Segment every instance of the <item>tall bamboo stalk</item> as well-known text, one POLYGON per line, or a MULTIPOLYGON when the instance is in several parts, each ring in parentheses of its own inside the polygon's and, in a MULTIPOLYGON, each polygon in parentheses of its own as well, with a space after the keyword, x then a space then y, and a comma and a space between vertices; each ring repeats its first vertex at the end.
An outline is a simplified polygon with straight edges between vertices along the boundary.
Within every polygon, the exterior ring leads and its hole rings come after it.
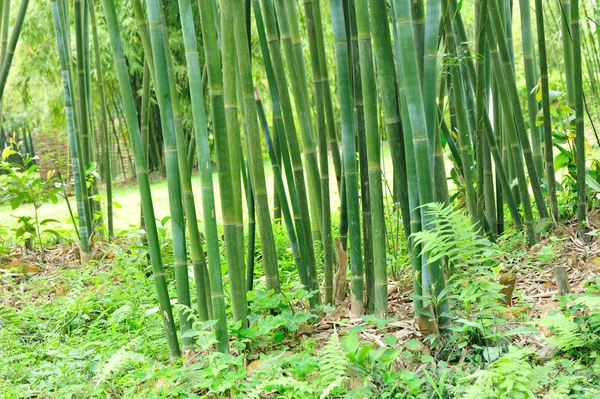
POLYGON ((164 324, 170 356, 176 358, 180 356, 180 351, 165 277, 162 262, 150 187, 144 154, 141 143, 141 138, 136 113, 135 105, 127 70, 127 66, 118 25, 115 7, 113 0, 102 0, 104 8, 117 75, 125 109, 128 129, 134 150, 136 172, 144 213, 146 232, 155 283, 159 300, 160 313, 164 324))
POLYGON ((220 352, 227 352, 228 347, 227 332, 227 324, 220 263, 219 239, 216 222, 215 212, 214 193, 210 152, 208 141, 207 121, 202 86, 202 77, 196 39, 196 33, 190 0, 179 0, 179 5, 183 36, 186 54, 194 131, 198 157, 198 165, 200 173, 202 202, 210 275, 210 280, 212 311, 212 315, 217 321, 216 327, 217 347, 220 352))
MULTIPOLYGON (((400 66, 402 79, 400 84, 404 88, 410 126, 414 153, 410 155, 415 158, 417 183, 419 194, 419 200, 421 204, 427 204, 434 201, 433 176, 431 169, 431 159, 425 114, 423 103, 421 79, 418 71, 417 53, 415 47, 412 25, 411 6, 411 0, 393 0, 393 6, 395 17, 395 24, 398 36, 403 38, 399 43, 400 66)), ((423 254, 424 260, 421 276, 419 276, 423 291, 423 295, 437 297, 445 289, 445 281, 441 265, 436 262, 431 263, 426 261, 427 254, 423 254)), ((448 305, 446 300, 436 303, 439 327, 445 328, 449 321, 445 313, 448 305)), ((435 226, 435 220, 421 209, 422 227, 429 230, 435 226)), ((430 331, 436 331, 430 323, 426 328, 430 331)))
POLYGON ((534 42, 531 24, 530 5, 530 0, 519 0, 520 5, 522 42, 527 94, 527 98, 532 149, 537 173, 540 178, 544 175, 541 132, 536 123, 536 119, 538 111, 538 105, 535 88, 537 84, 537 78, 535 57, 534 50, 534 42))
MULTIPOLYGON (((405 236, 409 237, 411 232, 410 227, 410 214, 408 194, 407 169, 404 142, 404 135, 400 115, 393 54, 388 23, 372 23, 371 28, 378 81, 381 92, 383 112, 392 160, 394 185, 400 188, 400 206, 405 236)), ((377 0, 369 0, 370 15, 372 21, 388 21, 388 14, 386 5, 382 2, 377 0)))
POLYGON ((560 6, 559 15, 561 23, 561 33, 563 48, 563 55, 567 94, 567 103, 571 108, 575 109, 576 105, 576 99, 577 95, 575 88, 575 70, 573 48, 574 42, 572 39, 572 18, 571 14, 573 10, 572 4, 573 0, 560 0, 560 6))
POLYGON ((357 0, 355 4, 358 33, 361 70, 361 76, 363 91, 368 164, 370 204, 372 218, 373 258, 374 280, 374 297, 368 300, 373 302, 373 312, 377 315, 387 315, 387 269, 385 240, 381 238, 385 236, 385 218, 383 204, 382 175, 381 168, 380 142, 378 126, 377 95, 370 30, 370 24, 367 0, 357 0))
POLYGON ((556 194, 556 182, 554 166, 552 136, 552 126, 550 106, 548 68, 546 50, 544 17, 542 0, 536 0, 536 19, 538 42, 542 96, 544 136, 544 150, 546 178, 548 183, 550 211, 555 222, 559 222, 559 217, 558 204, 556 194))
MULTIPOLYGON (((507 89, 510 97, 510 104, 505 104, 512 109, 518 134, 530 179, 532 189, 539 214, 543 218, 548 218, 548 213, 534 161, 530 143, 521 106, 513 68, 508 45, 502 29, 501 18, 498 8, 497 2, 502 0, 490 0, 488 11, 492 27, 493 35, 497 44, 499 55, 501 59, 504 79, 501 90, 507 89)), ((500 66, 496 69, 500 72, 500 66)))
POLYGON ((255 101, 251 67, 250 52, 247 45, 248 39, 245 21, 244 7, 234 7, 233 16, 236 52, 239 69, 240 81, 242 90, 247 131, 248 146, 250 150, 248 157, 251 172, 261 244, 267 289, 276 291, 280 290, 278 267, 268 201, 263 162, 259 127, 255 101))
MULTIPOLYGON (((227 134, 223 85, 223 76, 221 68, 221 59, 218 46, 213 6, 213 0, 199 0, 198 4, 200 13, 203 43, 207 68, 211 106, 211 115, 213 123, 213 134, 215 139, 219 185, 226 253, 227 265, 229 272, 233 271, 234 276, 240 261, 239 252, 234 213, 234 202, 228 139, 227 134)), ((211 272, 211 282, 216 278, 216 274, 211 272)), ((212 269, 218 266, 212 264, 212 269)))
POLYGON ((320 181, 316 150, 313 139, 311 110, 306 73, 296 6, 295 2, 291 0, 274 0, 280 35, 284 50, 286 64, 290 75, 289 81, 296 108, 303 145, 303 151, 307 169, 309 196, 313 239, 317 239, 320 235, 321 215, 321 204, 320 181))
MULTIPOLYGON (((22 28, 29 2, 29 0, 21 0, 21 2, 14 23, 9 42, 6 44, 2 43, 2 53, 4 54, 2 58, 2 63, 0 71, 0 101, 2 100, 8 76, 13 60, 16 47, 22 28)), ((5 0, 4 11, 3 31, 8 30, 9 8, 10 0, 5 0)))
MULTIPOLYGON (((463 87, 464 83, 460 64, 453 63, 448 66, 452 86, 452 90, 456 112, 459 147, 463 168, 463 175, 469 213, 473 225, 477 224, 478 220, 477 203, 477 199, 474 187, 474 178, 472 168, 474 164, 473 157, 473 149, 471 144, 470 129, 467 118, 463 87)), ((455 41, 451 19, 446 19, 445 27, 446 41, 446 47, 447 51, 451 57, 457 57, 455 41)))
POLYGON ((311 55, 311 67, 313 76, 316 118, 316 127, 319 151, 320 184, 321 196, 321 237, 323 245, 323 270, 324 274, 325 302, 330 305, 333 300, 333 246, 331 226, 331 211, 329 181, 329 168, 327 142, 327 125, 325 84, 329 85, 323 76, 321 57, 326 57, 319 50, 318 27, 315 12, 315 4, 313 0, 306 0, 304 4, 309 41, 309 48, 311 55))
MULTIPOLYGON (((268 0, 261 0, 267 38, 276 81, 276 87, 283 117, 285 137, 281 142, 287 142, 291 163, 293 168, 295 187, 297 193, 298 207, 298 213, 294 210, 301 253, 305 251, 308 270, 316 270, 314 248, 312 244, 311 219, 309 211, 309 203, 299 143, 297 135, 283 59, 279 40, 275 10, 272 2, 268 0)), ((291 195, 292 205, 294 207, 293 195, 291 195)), ((277 133, 282 133, 280 128, 277 133)))
POLYGON ((58 8, 56 1, 52 1, 51 6, 58 49, 65 104, 65 111, 68 131, 69 147, 75 190, 75 194, 79 219, 79 236, 81 244, 81 249, 85 254, 89 253, 89 229, 86 216, 88 210, 89 202, 85 200, 84 194, 87 190, 85 179, 85 173, 79 157, 78 146, 79 148, 78 137, 75 133, 75 124, 73 114, 73 110, 72 91, 70 83, 66 54, 65 43, 63 39, 63 28, 58 13, 58 8))
MULTIPOLYGON (((148 23, 153 53, 153 61, 155 69, 155 77, 156 93, 160 111, 161 125, 163 133, 167 171, 167 176, 174 254, 174 264, 176 280, 178 303, 187 307, 191 308, 188 272, 188 267, 182 197, 182 179, 180 166, 178 158, 178 150, 175 124, 169 80, 167 55, 165 47, 165 36, 164 27, 161 20, 161 12, 159 0, 147 0, 148 23)), ((193 350, 193 339, 184 335, 193 326, 187 310, 183 309, 180 312, 180 328, 183 336, 183 350, 193 350)))
POLYGON ((350 246, 349 250, 351 274, 351 313, 355 316, 360 316, 363 312, 364 307, 363 300, 363 272, 361 248, 361 235, 358 194, 358 185, 356 161, 356 150, 354 136, 354 118, 352 110, 352 100, 350 80, 350 73, 348 59, 348 46, 345 23, 343 5, 341 0, 330 0, 337 65, 338 91, 341 112, 343 159, 344 176, 348 209, 349 232, 350 246))
POLYGON ((96 20, 94 0, 90 0, 90 15, 93 39, 97 79, 97 86, 99 97, 99 103, 100 127, 104 149, 103 157, 104 171, 104 178, 106 186, 106 191, 107 211, 106 215, 109 240, 113 240, 114 234, 113 209, 112 198, 112 185, 111 166, 109 149, 111 145, 106 113, 106 104, 104 86, 104 72, 102 66, 98 36, 97 22, 96 20))
POLYGON ((576 137, 575 135, 576 153, 577 189, 577 214, 580 227, 580 232, 582 237, 586 230, 587 197, 586 194, 586 176, 585 145, 584 116, 584 104, 583 81, 582 63, 581 46, 581 36, 579 16, 579 0, 571 0, 571 19, 570 24, 572 37, 573 51, 573 67, 574 75, 573 79, 575 96, 575 115, 576 137))
MULTIPOLYGON (((239 84, 238 69, 236 57, 236 45, 233 29, 225 29, 221 34, 224 98, 227 135, 229 150, 229 161, 231 170, 234 220, 236 233, 238 255, 236 256, 237 264, 229 270, 234 319, 246 321, 246 296, 245 291, 246 287, 244 269, 244 243, 243 220, 242 187, 242 175, 241 171, 244 167, 241 161, 240 123, 238 117, 238 106, 237 93, 239 84)), ((221 26, 233 26, 233 4, 232 0, 227 0, 220 3, 221 26)), ((239 109, 243 119, 243 106, 240 102, 239 109)), ((244 20, 244 28, 247 25, 244 20)), ((236 6, 241 6, 241 2, 236 6)))

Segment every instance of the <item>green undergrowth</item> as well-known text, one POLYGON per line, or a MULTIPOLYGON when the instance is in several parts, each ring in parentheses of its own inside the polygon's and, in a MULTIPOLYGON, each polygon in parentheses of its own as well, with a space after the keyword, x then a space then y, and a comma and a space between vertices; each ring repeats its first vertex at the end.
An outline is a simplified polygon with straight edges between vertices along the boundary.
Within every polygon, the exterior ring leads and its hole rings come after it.
MULTIPOLYGON (((433 260, 443 255, 449 267, 449 288, 436 298, 421 298, 432 303, 448 299, 453 324, 440 336, 398 338, 388 324, 396 319, 381 319, 365 316, 359 326, 339 318, 325 335, 314 333, 320 319, 335 309, 327 306, 311 312, 306 305, 309 295, 297 281, 283 226, 275 226, 284 295, 265 291, 261 276, 261 262, 257 259, 256 290, 249 294, 249 327, 230 322, 230 354, 214 352, 213 321, 198 321, 194 308, 187 313, 194 321, 193 335, 199 351, 176 361, 169 360, 147 255, 138 232, 133 231, 117 237, 118 245, 104 246, 101 258, 84 265, 31 275, 2 272, 0 311, 0 398, 301 398, 600 398, 600 282, 590 278, 585 293, 561 298, 556 309, 537 320, 530 317, 532 307, 524 293, 515 292, 516 302, 510 310, 503 302, 499 277, 508 270, 499 261, 500 257, 539 261, 539 255, 522 254, 521 236, 508 234, 510 240, 496 245, 474 234, 465 216, 436 205, 427 209, 440 221, 437 228, 415 239, 437 244, 427 248, 433 260)), ((166 265, 172 261, 167 218, 158 224, 166 265)), ((409 272, 406 257, 389 253, 390 275, 400 275, 409 272)), ((168 281, 174 282, 172 267, 166 267, 168 281)), ((168 287, 174 298, 175 286, 168 287)))

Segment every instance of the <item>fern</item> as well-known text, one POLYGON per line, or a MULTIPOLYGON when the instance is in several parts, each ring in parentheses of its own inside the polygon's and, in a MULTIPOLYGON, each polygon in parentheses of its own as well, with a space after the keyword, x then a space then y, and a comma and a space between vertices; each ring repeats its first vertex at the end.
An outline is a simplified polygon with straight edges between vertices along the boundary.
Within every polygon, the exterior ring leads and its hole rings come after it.
POLYGON ((100 367, 96 381, 97 384, 101 384, 112 376, 117 374, 133 363, 140 363, 145 361, 145 357, 141 354, 136 352, 131 349, 137 344, 138 339, 134 339, 134 340, 124 345, 108 358, 104 364, 100 367))
POLYGON ((491 364, 487 370, 481 370, 464 379, 463 383, 467 382, 468 386, 464 392, 464 399, 530 398, 536 398, 535 392, 539 390, 542 386, 543 381, 547 380, 550 373, 554 369, 554 364, 550 363, 544 366, 535 366, 530 363, 529 359, 536 351, 530 348, 517 349, 512 346, 506 354, 491 364), (475 377, 475 383, 470 382, 475 377))
POLYGON ((428 253, 428 262, 433 263, 446 258, 448 264, 456 268, 462 268, 468 266, 486 264, 488 260, 493 258, 499 251, 498 247, 487 239, 476 233, 471 221, 462 213, 449 206, 439 203, 430 203, 422 206, 423 210, 435 223, 422 231, 414 233, 412 237, 414 244, 422 246, 422 254, 428 253))
POLYGON ((305 379, 293 374, 286 366, 293 362, 294 357, 284 357, 284 353, 273 356, 263 356, 260 360, 260 366, 243 382, 241 390, 244 398, 251 399, 263 398, 266 393, 277 391, 285 397, 303 398, 312 399, 324 399, 329 398, 344 390, 346 379, 346 368, 348 364, 348 360, 337 335, 333 334, 319 356, 318 371, 310 375, 305 379))
POLYGON ((553 334, 547 337, 546 340, 552 345, 563 351, 568 351, 575 348, 579 348, 585 345, 585 339, 581 336, 581 332, 579 327, 575 321, 567 317, 563 313, 559 313, 545 317, 537 322, 539 326, 548 327, 552 329, 553 334))
POLYGON ((552 334, 546 337, 547 342, 554 346, 561 352, 570 354, 587 362, 593 360, 600 347, 600 297, 589 295, 583 295, 573 299, 572 306, 565 310, 565 312, 558 312, 540 319, 537 324, 544 327, 549 328, 552 334))

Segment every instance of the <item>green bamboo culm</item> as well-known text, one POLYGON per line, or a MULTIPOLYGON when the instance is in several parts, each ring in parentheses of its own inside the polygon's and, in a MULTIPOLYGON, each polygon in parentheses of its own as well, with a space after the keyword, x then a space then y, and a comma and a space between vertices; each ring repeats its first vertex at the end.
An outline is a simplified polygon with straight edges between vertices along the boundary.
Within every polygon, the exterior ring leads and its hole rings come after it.
POLYGON ((272 166, 276 188, 279 195, 282 214, 290 242, 290 246, 299 274, 302 275, 301 257, 293 220, 287 198, 280 165, 276 155, 274 143, 271 136, 269 127, 262 102, 257 88, 255 88, 255 98, 258 117, 262 128, 264 140, 268 151, 272 166))
MULTIPOLYGON (((235 275, 244 258, 239 256, 240 252, 238 242, 234 212, 234 200, 230 158, 229 151, 239 151, 239 149, 229 149, 226 121, 223 82, 223 76, 221 68, 221 59, 217 40, 216 29, 213 6, 213 0, 198 0, 204 49, 207 69, 211 104, 211 114, 213 125, 213 133, 215 140, 220 199, 222 211, 222 215, 228 273, 235 275)), ((215 278, 215 274, 211 273, 211 279, 215 278)), ((239 316, 245 318, 245 313, 239 316)), ((242 306, 235 306, 239 309, 242 306)))
POLYGON ((345 192, 348 209, 349 235, 349 252, 351 275, 351 313, 358 318, 363 312, 364 308, 363 297, 363 270, 361 248, 361 238, 360 215, 358 192, 358 181, 356 161, 356 148, 354 134, 354 121, 348 53, 349 54, 342 0, 330 0, 337 65, 338 93, 341 114, 342 136, 342 148, 344 179, 346 188, 345 192))
POLYGON ((380 141, 378 125, 377 95, 370 30, 369 14, 367 0, 356 0, 355 6, 359 45, 359 56, 361 67, 361 76, 363 91, 363 99, 365 120, 369 183, 373 247, 374 297, 368 299, 373 302, 373 314, 380 316, 387 316, 387 272, 385 236, 385 217, 383 203, 382 174, 381 167, 380 141))
MULTIPOLYGON (((398 91, 396 87, 396 76, 392 46, 388 24, 374 23, 371 27, 374 52, 376 62, 378 82, 381 92, 381 99, 386 129, 392 160, 394 185, 399 187, 399 196, 401 213, 405 236, 410 238, 410 213, 408 195, 408 188, 404 139, 398 99, 398 91)), ((378 0, 369 0, 369 8, 372 21, 388 21, 388 14, 386 5, 378 0)))
POLYGON ((575 110, 577 93, 575 89, 575 69, 573 49, 574 42, 572 36, 572 22, 573 0, 560 0, 560 8, 559 13, 563 49, 564 66, 567 92, 567 104, 573 109, 575 110))
POLYGON ((441 14, 441 0, 427 1, 427 11, 425 15, 424 37, 423 48, 423 96, 426 119, 428 122, 429 143, 431 147, 431 154, 435 155, 435 144, 438 137, 439 139, 439 130, 437 126, 436 92, 437 84, 438 61, 437 52, 438 54, 439 29, 441 14))
MULTIPOLYGON (((334 116, 330 82, 328 77, 327 56, 325 49, 320 0, 312 0, 313 12, 317 46, 318 50, 320 77, 322 84, 327 133, 327 139, 331 153, 337 183, 339 189, 341 182, 341 170, 342 166, 340 150, 336 130, 336 125, 334 116)), ((340 194, 344 197, 343 193, 340 189, 340 194)), ((321 167, 321 173, 325 173, 321 167)))
MULTIPOLYGON (((84 26, 84 16, 82 0, 74 0, 74 10, 76 41, 77 67, 78 108, 77 111, 79 126, 78 126, 81 137, 81 149, 82 151, 80 155, 85 169, 87 169, 91 161, 91 151, 89 113, 87 86, 85 67, 85 59, 84 26)), ((88 225, 92 228, 93 212, 92 202, 90 202, 90 213, 88 216, 88 225)))
POLYGON ((85 175, 79 156, 78 147, 78 138, 75 132, 74 109, 73 111, 72 97, 73 95, 70 83, 69 72, 66 55, 65 43, 63 37, 63 28, 58 14, 59 10, 56 1, 52 1, 51 6, 53 16, 55 33, 58 47, 61 74, 64 94, 66 119, 67 125, 69 145, 75 190, 75 195, 79 219, 79 236, 81 244, 81 249, 85 254, 89 253, 89 233, 86 215, 88 211, 89 202, 85 202, 83 193, 87 191, 84 177, 85 175))
POLYGON ((303 145, 303 151, 307 170, 310 207, 310 216, 312 223, 312 238, 318 241, 320 234, 321 204, 320 181, 317 157, 313 139, 311 109, 310 100, 308 94, 308 87, 297 13, 295 2, 290 0, 275 0, 274 2, 287 68, 290 74, 289 82, 294 99, 303 145))
POLYGON ((137 120, 136 110, 120 34, 115 7, 114 0, 102 0, 104 8, 107 26, 120 90, 123 101, 127 126, 134 151, 136 173, 143 209, 148 245, 152 266, 154 279, 159 301, 159 308, 165 330, 170 358, 178 358, 181 354, 168 291, 167 284, 163 268, 160 246, 156 225, 146 161, 142 146, 141 137, 137 120))
MULTIPOLYGON (((247 308, 244 257, 244 243, 243 228, 242 179, 241 169, 243 168, 241 158, 240 123, 238 117, 237 90, 238 79, 237 74, 236 43, 233 29, 227 29, 222 32, 221 40, 223 81, 226 125, 229 150, 229 166, 231 170, 231 174, 233 201, 233 219, 236 238, 236 248, 238 252, 234 260, 236 264, 229 265, 228 273, 230 277, 232 307, 234 319, 246 322, 247 308)), ((221 26, 232 26, 234 18, 234 0, 225 0, 220 3, 221 26)))
MULTIPOLYGON (((183 211, 181 181, 174 119, 165 46, 165 36, 161 19, 160 4, 158 0, 147 0, 148 22, 153 54, 153 60, 155 71, 156 94, 159 107, 165 150, 165 155, 167 170, 167 176, 174 254, 174 263, 178 302, 179 304, 191 309, 191 304, 189 284, 185 230, 183 211)), ((192 327, 192 321, 188 316, 188 310, 182 309, 180 313, 180 328, 183 335, 192 327)), ((193 350, 193 338, 183 336, 183 350, 193 350)))
MULTIPOLYGON (((308 193, 300 149, 291 102, 280 44, 274 5, 270 0, 261 0, 266 36, 273 66, 277 93, 283 120, 283 130, 280 126, 277 130, 281 143, 287 143, 294 176, 293 180, 286 176, 288 184, 295 183, 295 190, 297 201, 297 206, 294 200, 294 191, 290 190, 291 197, 301 254, 304 257, 310 282, 314 273, 309 270, 316 271, 316 266, 311 226, 311 220, 308 193), (285 138, 281 134, 285 132, 285 138)), ((318 303, 320 296, 318 292, 312 303, 318 303)), ((319 287, 308 283, 311 290, 315 290, 319 287)), ((286 146, 281 145, 282 152, 286 146)), ((270 88, 273 94, 273 87, 270 88)))
MULTIPOLYGON (((420 204, 426 204, 434 202, 433 178, 431 164, 430 148, 428 142, 427 124, 426 124, 421 85, 412 27, 411 6, 411 0, 393 0, 393 6, 395 17, 394 23, 399 37, 403 38, 399 42, 400 59, 399 66, 401 70, 402 80, 401 84, 404 88, 409 120, 405 122, 410 124, 416 168, 416 175, 408 178, 417 178, 417 182, 420 204)), ((419 276, 424 296, 430 296, 437 297, 444 290, 446 285, 442 268, 438 262, 426 262, 427 254, 423 254, 424 260, 421 274, 419 276)), ((438 324, 440 329, 447 327, 449 321, 446 315, 448 304, 446 300, 441 300, 437 305, 438 324)), ((431 229, 435 227, 435 220, 421 208, 422 228, 431 229)), ((425 328, 431 331, 435 331, 434 325, 430 325, 425 328)))
POLYGON ((267 289, 279 291, 280 287, 278 266, 268 200, 262 155, 262 150, 252 78, 250 52, 247 45, 248 39, 245 21, 245 12, 243 7, 234 7, 233 11, 236 52, 239 69, 239 74, 242 91, 249 151, 248 160, 250 167, 252 183, 255 199, 257 218, 263 258, 263 265, 267 289))
POLYGON ((331 223, 331 211, 329 181, 329 173, 327 127, 327 118, 325 86, 329 82, 323 77, 321 58, 325 56, 319 52, 319 35, 318 30, 322 28, 317 20, 316 11, 314 0, 309 0, 304 2, 307 30, 308 30, 311 67, 313 76, 316 117, 316 125, 320 174, 321 206, 321 236, 323 247, 323 262, 324 284, 325 303, 330 305, 333 301, 333 245, 331 223))
POLYGON ((544 175, 541 132, 536 122, 538 110, 538 104, 535 87, 537 83, 536 63, 534 51, 534 40, 532 31, 530 9, 530 0, 519 0, 521 19, 521 27, 523 55, 527 93, 527 100, 529 115, 529 119, 532 151, 537 173, 540 178, 544 175))
MULTIPOLYGON (((528 136, 522 109, 512 62, 509 49, 502 25, 501 18, 497 3, 502 0, 490 0, 488 7, 488 13, 492 28, 490 31, 495 37, 494 41, 497 43, 498 50, 502 65, 504 79, 502 84, 503 88, 507 89, 510 99, 510 104, 506 104, 512 111, 515 122, 516 128, 530 179, 531 186, 538 212, 541 218, 548 218, 548 212, 535 165, 532 152, 530 141, 528 136)), ((500 73, 500 68, 494 68, 500 73)))
POLYGON ((221 352, 228 352, 228 338, 225 304, 222 281, 219 241, 216 221, 214 193, 206 114, 202 83, 202 77, 196 39, 196 33, 190 0, 179 0, 179 6, 188 72, 194 131, 197 150, 201 184, 201 192, 210 279, 212 311, 212 317, 216 319, 215 333, 217 341, 217 349, 221 352))
MULTIPOLYGON (((505 81, 502 80, 503 73, 502 68, 503 63, 500 58, 494 30, 488 28, 487 36, 490 49, 491 58, 493 62, 493 71, 498 95, 497 97, 502 105, 502 113, 504 117, 502 124, 505 129, 504 139, 506 140, 505 146, 509 148, 508 155, 505 159, 508 165, 507 169, 510 177, 510 167, 511 163, 518 182, 517 193, 519 195, 524 214, 527 234, 530 245, 537 243, 537 234, 535 230, 535 222, 533 214, 523 162, 523 151, 516 132, 517 128, 515 124, 506 115, 511 109, 508 90, 505 81)), ((503 186, 503 194, 507 199, 508 202, 509 195, 503 186)), ((488 0, 488 7, 490 7, 494 0, 488 0)), ((487 14, 489 18, 493 18, 491 14, 487 14)), ((510 67, 510 60, 507 66, 510 67)), ((485 128, 489 131, 489 126, 485 128)), ((492 147, 491 141, 488 141, 492 147)), ((513 191, 512 195, 515 196, 513 191)))
POLYGON ((351 71, 351 83, 353 90, 354 120, 355 136, 358 153, 358 161, 359 193, 362 222, 363 265, 365 281, 365 291, 366 297, 364 301, 366 305, 366 312, 372 314, 374 310, 374 275, 373 244, 371 220, 371 213, 368 166, 367 145, 364 104, 363 99, 363 84, 361 78, 361 63, 359 51, 359 42, 355 2, 351 0, 347 2, 346 17, 346 25, 349 32, 351 45, 349 50, 351 71))
POLYGON ((104 178, 106 186, 106 193, 107 211, 106 216, 109 241, 114 238, 114 225, 112 195, 112 171, 110 157, 111 140, 108 130, 108 125, 106 113, 106 109, 105 88, 103 70, 101 60, 100 49, 98 37, 98 32, 94 0, 90 0, 90 15, 95 57, 97 81, 97 88, 99 96, 99 106, 101 138, 104 149, 103 156, 104 174, 104 178))
POLYGON ((577 214, 580 227, 580 232, 582 239, 586 231, 586 218, 587 208, 586 185, 585 137, 584 124, 584 103, 583 80, 582 64, 581 43, 581 33, 579 17, 579 0, 571 0, 571 27, 574 69, 574 91, 576 96, 575 100, 576 154, 577 190, 577 214))
POLYGON ((202 243, 198 226, 195 201, 193 193, 190 173, 188 165, 188 151, 183 129, 183 117, 176 86, 175 75, 172 57, 164 14, 161 13, 161 23, 163 27, 165 54, 167 62, 167 68, 174 122, 177 151, 177 157, 180 175, 182 198, 185 215, 188 223, 186 223, 190 241, 192 263, 194 272, 197 304, 200 319, 204 321, 209 319, 210 287, 202 243))
MULTIPOLYGON (((6 45, 2 43, 2 51, 3 57, 0 72, 0 101, 2 101, 4 91, 7 81, 12 62, 27 10, 29 2, 29 0, 21 0, 10 37, 10 39, 6 45)), ((10 0, 5 0, 5 13, 3 23, 3 31, 8 30, 8 23, 9 17, 8 13, 10 0)))
MULTIPOLYGON (((474 187, 474 178, 472 170, 472 165, 474 165, 472 144, 470 128, 466 113, 466 107, 464 95, 464 78, 459 63, 450 63, 448 72, 451 80, 453 98, 456 109, 456 116, 458 131, 458 140, 460 153, 463 169, 464 184, 466 193, 468 210, 472 222, 474 226, 478 224, 477 199, 474 187)), ((452 19, 447 18, 445 23, 446 45, 447 51, 451 57, 458 57, 452 25, 452 19)), ((478 227, 482 229, 483 225, 478 227)))
POLYGON ((548 183, 550 211, 555 222, 559 221, 558 203, 556 193, 556 182, 554 164, 552 136, 552 126, 550 104, 549 87, 548 68, 545 35, 545 29, 543 9, 543 4, 542 0, 535 0, 536 21, 538 41, 538 47, 540 66, 540 73, 542 97, 544 134, 545 162, 546 179, 548 183))

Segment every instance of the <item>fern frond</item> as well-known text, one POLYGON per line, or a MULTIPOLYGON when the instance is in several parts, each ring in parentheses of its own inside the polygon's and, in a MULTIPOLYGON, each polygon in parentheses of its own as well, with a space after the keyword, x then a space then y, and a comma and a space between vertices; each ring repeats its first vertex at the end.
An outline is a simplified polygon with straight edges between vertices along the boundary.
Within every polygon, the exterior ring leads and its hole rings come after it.
POLYGON ((138 339, 134 339, 134 340, 124 345, 108 358, 104 364, 99 368, 96 384, 101 384, 112 376, 116 375, 128 366, 134 363, 140 363, 145 361, 145 357, 141 354, 136 352, 131 349, 137 344, 138 339))

